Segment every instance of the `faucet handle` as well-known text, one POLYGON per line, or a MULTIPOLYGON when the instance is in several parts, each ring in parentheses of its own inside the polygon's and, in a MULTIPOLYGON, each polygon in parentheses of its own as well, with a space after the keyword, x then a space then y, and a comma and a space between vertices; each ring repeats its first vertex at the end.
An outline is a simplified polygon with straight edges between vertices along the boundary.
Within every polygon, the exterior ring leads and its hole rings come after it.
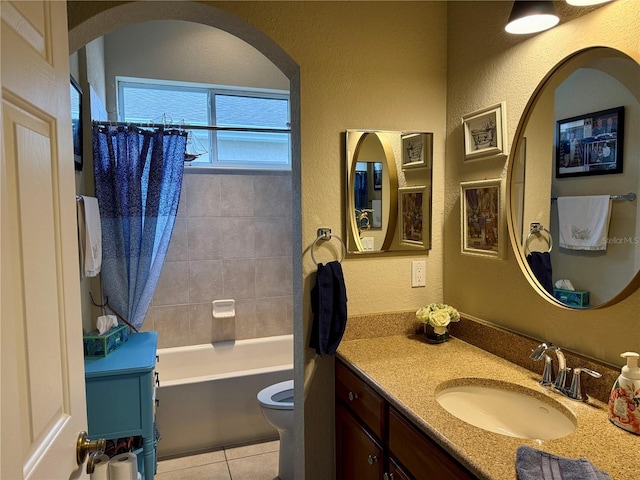
POLYGON ((577 400, 583 401, 587 401, 588 398, 586 394, 583 397, 581 390, 581 386, 580 375, 583 371, 591 376, 595 378, 599 378, 602 376, 599 372, 583 367, 578 367, 573 369, 573 376, 571 386, 566 393, 568 397, 577 400))

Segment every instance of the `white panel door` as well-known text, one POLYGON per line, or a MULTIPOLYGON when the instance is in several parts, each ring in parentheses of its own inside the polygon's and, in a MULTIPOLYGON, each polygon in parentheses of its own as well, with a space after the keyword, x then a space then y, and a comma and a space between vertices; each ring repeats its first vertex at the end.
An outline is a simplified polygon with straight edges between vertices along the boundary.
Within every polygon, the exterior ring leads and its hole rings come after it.
POLYGON ((76 443, 79 431, 87 429, 82 341, 74 172, 71 132, 66 1, 17 1, 1 0, 1 14, 2 159, 0 168, 1 244, 0 324, 1 400, 0 479, 48 479, 87 478, 76 462, 76 443))

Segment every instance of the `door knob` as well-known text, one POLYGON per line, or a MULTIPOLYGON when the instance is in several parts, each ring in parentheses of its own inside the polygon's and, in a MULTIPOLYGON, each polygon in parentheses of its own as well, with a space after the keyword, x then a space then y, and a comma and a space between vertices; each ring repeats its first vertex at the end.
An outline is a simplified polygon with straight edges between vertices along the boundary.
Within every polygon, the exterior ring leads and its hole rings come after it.
POLYGON ((99 455, 104 453, 106 445, 106 439, 100 439, 92 441, 88 439, 88 435, 86 431, 81 431, 78 436, 76 451, 76 456, 77 464, 80 465, 84 463, 88 455, 96 453, 99 455))

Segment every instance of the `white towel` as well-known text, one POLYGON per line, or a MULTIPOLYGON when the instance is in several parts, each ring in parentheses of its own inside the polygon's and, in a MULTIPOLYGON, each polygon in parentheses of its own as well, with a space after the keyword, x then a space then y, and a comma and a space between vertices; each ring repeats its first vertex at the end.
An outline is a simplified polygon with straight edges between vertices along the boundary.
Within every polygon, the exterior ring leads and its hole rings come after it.
POLYGON ((81 266, 84 277, 94 277, 100 273, 102 257, 102 249, 101 228, 99 211, 97 199, 93 197, 81 196, 81 201, 78 202, 78 217, 81 266))
POLYGON ((557 198, 560 237, 559 242, 561 248, 579 250, 606 250, 611 210, 611 200, 609 194, 599 196, 585 196, 561 197, 557 198))

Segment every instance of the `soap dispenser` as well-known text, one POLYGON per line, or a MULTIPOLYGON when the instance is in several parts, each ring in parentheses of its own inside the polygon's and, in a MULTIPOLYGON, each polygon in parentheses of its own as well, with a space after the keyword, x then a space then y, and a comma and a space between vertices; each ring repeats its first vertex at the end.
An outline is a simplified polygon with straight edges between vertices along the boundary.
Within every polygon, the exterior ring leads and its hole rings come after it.
POLYGON ((621 374, 616 381, 611 391, 608 406, 610 420, 613 424, 634 434, 640 435, 640 369, 638 365, 640 354, 633 352, 626 352, 621 354, 621 357, 626 359, 627 365, 622 367, 621 374))

